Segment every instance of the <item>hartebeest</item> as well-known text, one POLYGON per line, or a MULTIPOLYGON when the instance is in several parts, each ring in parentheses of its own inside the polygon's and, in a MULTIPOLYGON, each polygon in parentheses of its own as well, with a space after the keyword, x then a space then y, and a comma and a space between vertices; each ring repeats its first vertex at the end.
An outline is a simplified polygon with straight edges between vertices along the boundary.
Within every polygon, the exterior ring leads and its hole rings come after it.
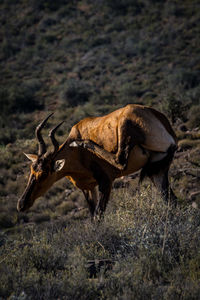
POLYGON ((74 185, 82 190, 88 203, 91 214, 93 216, 98 213, 102 214, 105 210, 110 194, 112 183, 116 178, 133 173, 141 169, 140 180, 147 176, 150 178, 161 193, 165 201, 168 202, 169 194, 173 203, 176 204, 176 198, 171 188, 169 190, 168 171, 177 147, 177 138, 167 118, 161 113, 152 108, 140 105, 130 104, 107 115, 100 117, 94 117, 86 118, 73 126, 66 141, 60 147, 55 137, 55 133, 61 123, 53 129, 49 133, 54 149, 52 152, 47 152, 45 143, 41 134, 42 129, 51 115, 38 125, 35 132, 39 145, 38 155, 32 154, 25 154, 32 162, 30 175, 27 186, 22 196, 17 205, 18 211, 24 211, 31 207, 36 199, 41 196, 57 181, 65 176, 72 181, 74 185))

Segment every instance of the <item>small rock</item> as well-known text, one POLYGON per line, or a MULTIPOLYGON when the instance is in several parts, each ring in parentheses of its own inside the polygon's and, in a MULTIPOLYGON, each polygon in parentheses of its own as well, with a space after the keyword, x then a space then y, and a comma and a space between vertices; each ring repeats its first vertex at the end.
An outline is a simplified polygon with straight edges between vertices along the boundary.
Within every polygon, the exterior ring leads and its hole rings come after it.
POLYGON ((196 209, 198 208, 198 206, 196 202, 192 202, 192 207, 196 209))

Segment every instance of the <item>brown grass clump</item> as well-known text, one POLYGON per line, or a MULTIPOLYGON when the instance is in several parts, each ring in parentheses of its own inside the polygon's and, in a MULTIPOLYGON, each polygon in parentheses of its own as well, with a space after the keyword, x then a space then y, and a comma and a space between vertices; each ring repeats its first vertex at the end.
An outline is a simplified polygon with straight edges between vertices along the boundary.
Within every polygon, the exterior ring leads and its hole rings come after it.
POLYGON ((200 139, 196 140, 188 139, 185 139, 181 140, 178 144, 178 145, 182 151, 183 150, 192 149, 194 147, 200 147, 200 139))

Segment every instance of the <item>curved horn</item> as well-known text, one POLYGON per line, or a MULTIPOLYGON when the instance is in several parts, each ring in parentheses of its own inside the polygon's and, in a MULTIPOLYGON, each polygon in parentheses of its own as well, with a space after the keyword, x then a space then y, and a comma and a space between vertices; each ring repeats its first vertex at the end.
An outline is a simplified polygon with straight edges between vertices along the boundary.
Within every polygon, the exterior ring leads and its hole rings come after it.
POLYGON ((49 136, 51 139, 52 143, 54 147, 54 149, 53 153, 56 153, 59 148, 59 144, 55 137, 55 133, 58 128, 65 122, 63 121, 60 123, 49 132, 49 136))
POLYGON ((52 112, 51 114, 44 119, 37 127, 35 131, 36 138, 38 141, 39 147, 38 152, 38 156, 39 156, 43 155, 46 151, 46 145, 41 134, 41 131, 42 129, 45 125, 47 121, 53 114, 52 112))

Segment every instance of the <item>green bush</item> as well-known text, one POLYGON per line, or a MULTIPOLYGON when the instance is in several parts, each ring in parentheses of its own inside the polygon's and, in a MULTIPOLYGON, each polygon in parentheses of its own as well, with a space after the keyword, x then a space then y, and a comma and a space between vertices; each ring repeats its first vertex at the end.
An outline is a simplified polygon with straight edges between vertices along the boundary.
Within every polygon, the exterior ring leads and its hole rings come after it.
POLYGON ((1 230, 3 228, 8 228, 13 227, 15 223, 14 224, 12 216, 8 215, 5 213, 4 213, 0 215, 0 226, 1 230))
POLYGON ((172 123, 174 124, 178 118, 182 120, 185 120, 185 113, 187 106, 180 100, 176 94, 168 92, 170 93, 163 98, 165 99, 162 99, 162 103, 161 103, 163 110, 169 117, 172 123))
POLYGON ((186 90, 194 88, 199 85, 200 77, 200 72, 198 71, 194 71, 188 70, 184 68, 180 68, 173 70, 173 71, 168 77, 169 84, 175 87, 178 86, 182 87, 181 88, 186 90))
POLYGON ((80 104, 83 104, 88 101, 91 94, 91 90, 89 85, 86 83, 80 80, 72 79, 68 79, 61 93, 61 97, 63 101, 63 103, 67 105, 68 106, 72 106, 72 107, 76 106, 80 104))
MULTIPOLYGON (((59 0, 55 1, 47 0, 35 0, 30 3, 34 6, 32 7, 42 10, 54 11, 57 10, 64 5, 66 5, 70 2, 67 0, 59 0)), ((73 3, 73 0, 72 1, 73 3)))
POLYGON ((15 41, 11 41, 7 39, 4 39, 2 43, 1 48, 2 55, 4 59, 8 59, 19 52, 20 51, 20 47, 15 41))
POLYGON ((40 84, 37 80, 29 81, 24 84, 17 85, 13 85, 10 87, 1 87, 0 90, 0 100, 1 108, 0 115, 5 116, 9 114, 18 112, 23 113, 27 113, 39 108, 41 108, 41 104, 36 101, 35 92, 40 88, 40 84))
POLYGON ((137 14, 141 12, 141 9, 143 6, 142 2, 138 1, 126 0, 110 0, 106 1, 103 1, 104 4, 108 6, 108 8, 116 13, 121 15, 125 14, 129 11, 131 11, 132 14, 137 14))
POLYGON ((5 145, 11 142, 15 141, 16 137, 14 130, 12 130, 11 131, 10 126, 8 126, 8 121, 10 124, 10 120, 7 120, 5 115, 3 115, 0 121, 0 145, 5 145))
POLYGON ((190 128, 194 128, 199 127, 200 129, 200 105, 195 105, 191 107, 187 116, 188 117, 188 121, 187 123, 190 128))

